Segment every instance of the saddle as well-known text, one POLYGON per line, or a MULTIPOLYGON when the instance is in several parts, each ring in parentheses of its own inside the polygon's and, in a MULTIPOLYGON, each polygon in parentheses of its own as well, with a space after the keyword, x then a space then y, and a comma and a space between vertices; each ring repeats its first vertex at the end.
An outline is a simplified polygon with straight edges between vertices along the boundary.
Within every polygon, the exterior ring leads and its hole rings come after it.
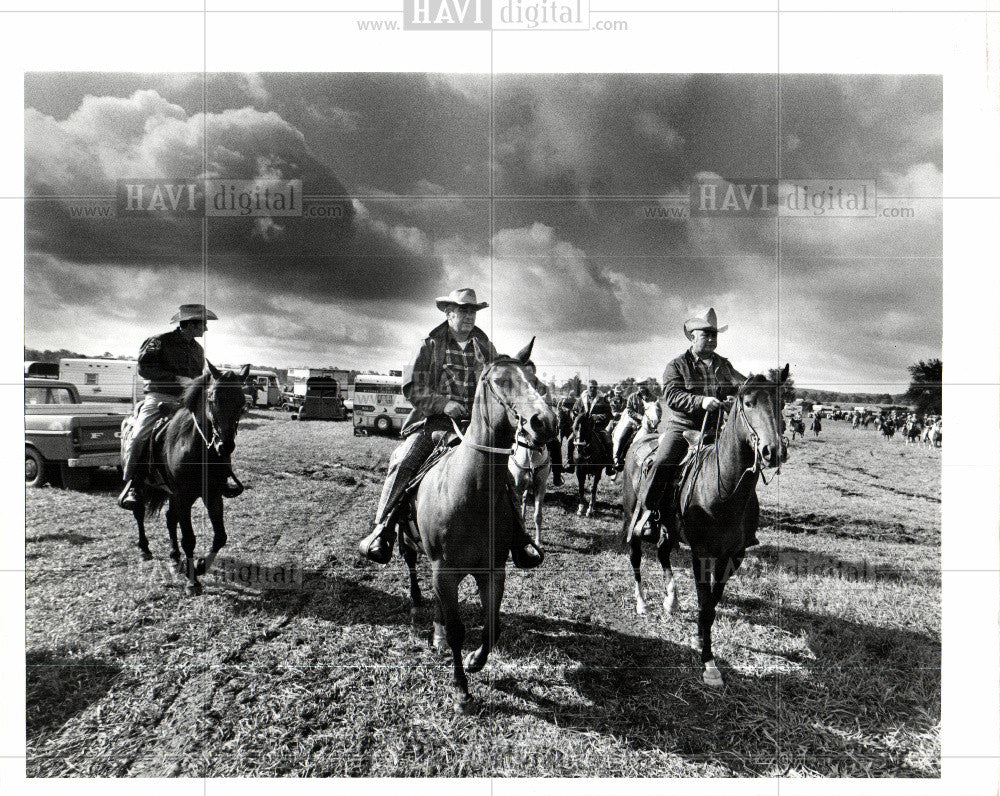
MULTIPOLYGON (((670 499, 671 506, 676 504, 684 485, 692 471, 707 453, 709 445, 713 444, 711 436, 695 430, 686 430, 681 433, 688 444, 688 449, 684 457, 678 465, 677 475, 673 484, 670 499), (697 454, 700 443, 701 451, 697 454)), ((653 478, 653 459, 659 445, 660 434, 650 433, 636 438, 632 446, 640 463, 633 476, 633 495, 643 494, 647 486, 647 482, 653 478)), ((641 530, 636 527, 636 520, 644 514, 641 506, 637 505, 631 524, 626 533, 626 543, 631 539, 633 534, 641 530)))
POLYGON ((453 430, 433 431, 432 438, 436 445, 430 454, 405 487, 394 510, 399 548, 402 553, 405 547, 423 554, 422 544, 415 521, 412 502, 421 482, 428 472, 446 457, 461 440, 453 430))
MULTIPOLYGON (((180 403, 174 402, 161 402, 156 406, 160 416, 155 422, 151 432, 140 450, 136 452, 140 474, 144 488, 166 492, 168 495, 173 494, 171 481, 161 457, 156 458, 154 452, 162 448, 162 441, 169 421, 180 403)), ((122 421, 121 443, 123 461, 130 447, 135 433, 135 427, 138 416, 139 405, 133 413, 122 421)))

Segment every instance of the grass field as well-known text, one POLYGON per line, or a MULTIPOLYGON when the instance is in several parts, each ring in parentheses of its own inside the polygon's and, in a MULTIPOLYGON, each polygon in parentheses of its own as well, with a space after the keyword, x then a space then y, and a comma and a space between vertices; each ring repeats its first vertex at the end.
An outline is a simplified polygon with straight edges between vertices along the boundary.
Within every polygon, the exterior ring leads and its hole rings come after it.
MULTIPOLYGON (((548 559, 528 574, 509 568, 501 640, 484 671, 469 678, 479 709, 472 715, 455 714, 448 691, 449 668, 410 627, 405 568, 397 555, 387 568, 359 560, 355 545, 369 527, 393 440, 352 436, 349 423, 297 423, 285 415, 254 412, 241 423, 235 464, 249 489, 226 506, 229 543, 222 555, 257 564, 294 562, 306 571, 302 590, 263 593, 206 579, 202 597, 186 597, 182 579, 171 572, 163 519, 149 522, 154 562, 139 560, 133 518, 113 505, 118 485, 110 475, 86 494, 46 488, 26 492, 27 768, 29 776, 281 776, 940 776, 940 453, 829 420, 820 436, 795 440, 781 476, 759 490, 763 512, 761 538, 729 585, 714 628, 714 649, 727 685, 715 691, 702 683, 692 637, 695 599, 687 553, 674 556, 683 610, 669 619, 660 608, 661 578, 651 547, 643 565, 650 613, 635 615, 631 569, 619 541, 618 484, 602 480, 597 517, 576 517, 575 479, 547 497, 543 536, 548 559)), ((479 606, 471 580, 462 588, 469 647, 478 641, 479 606)), ((212 532, 199 514, 199 550, 208 551, 212 532)))

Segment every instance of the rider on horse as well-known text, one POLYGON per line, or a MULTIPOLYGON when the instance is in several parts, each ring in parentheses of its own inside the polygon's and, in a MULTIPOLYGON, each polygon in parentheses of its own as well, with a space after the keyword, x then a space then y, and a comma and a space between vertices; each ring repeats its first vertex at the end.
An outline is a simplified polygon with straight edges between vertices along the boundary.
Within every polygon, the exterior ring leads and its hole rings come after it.
MULTIPOLYGON (((651 389, 651 379, 639 385, 628 395, 622 415, 613 432, 613 458, 617 471, 623 470, 625 457, 632 441, 642 424, 647 408, 647 404, 656 400, 651 389)), ((656 407, 657 424, 658 423, 661 412, 658 401, 656 407)))
MULTIPOLYGON (((715 308, 709 308, 705 314, 688 319, 684 324, 684 334, 692 344, 688 350, 668 363, 664 373, 664 396, 668 409, 665 427, 653 460, 653 477, 645 481, 645 492, 639 492, 638 499, 647 509, 661 512, 660 521, 667 529, 674 522, 673 511, 660 505, 665 498, 669 500, 682 463, 689 446, 682 433, 687 430, 700 430, 704 422, 707 437, 709 429, 715 430, 715 421, 724 405, 722 400, 736 394, 745 377, 737 371, 727 359, 715 353, 718 334, 725 331, 729 326, 719 327, 715 308)), ((747 547, 758 543, 755 536, 748 541, 747 547)))
MULTIPOLYGON (((478 302, 474 289, 462 288, 436 300, 436 307, 446 314, 447 320, 432 330, 424 340, 413 363, 404 375, 402 391, 414 408, 406 419, 401 432, 406 439, 391 455, 386 479, 377 510, 375 529, 358 544, 361 553, 374 562, 385 564, 391 559, 396 532, 397 514, 407 487, 436 446, 435 432, 452 432, 454 422, 469 419, 479 377, 487 363, 497 358, 497 353, 486 334, 475 325, 476 312, 488 306, 487 302, 478 302)), ((522 521, 517 521, 511 552, 515 566, 526 569, 533 568, 542 562, 543 556, 528 535, 522 521)), ((513 488, 508 486, 514 516, 521 516, 514 503, 513 488)))
MULTIPOLYGON (((142 502, 142 479, 137 476, 143 449, 147 443, 157 421, 164 413, 163 407, 169 410, 176 408, 186 384, 203 373, 205 360, 204 350, 194 339, 205 334, 208 320, 218 320, 217 315, 200 304, 183 304, 170 321, 179 325, 174 330, 150 337, 142 345, 138 360, 138 373, 144 380, 144 398, 139 408, 132 439, 123 464, 123 478, 125 486, 118 499, 118 505, 127 510, 135 510, 142 502)), ((223 496, 234 497, 242 492, 243 488, 233 474, 230 467, 223 496)))
POLYGON ((607 429, 613 414, 610 402, 606 396, 599 392, 597 380, 591 379, 588 384, 588 389, 578 398, 574 408, 574 414, 579 415, 583 414, 589 416, 593 422, 594 429, 604 448, 604 460, 607 464, 606 468, 608 475, 613 475, 615 471, 612 459, 612 443, 610 433, 607 429))

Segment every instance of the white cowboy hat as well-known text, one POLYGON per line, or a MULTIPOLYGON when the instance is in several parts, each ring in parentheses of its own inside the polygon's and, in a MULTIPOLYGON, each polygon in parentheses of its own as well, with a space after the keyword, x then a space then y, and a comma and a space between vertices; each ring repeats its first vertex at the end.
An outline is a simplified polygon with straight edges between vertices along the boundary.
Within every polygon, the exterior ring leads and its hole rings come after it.
POLYGON ((720 327, 718 325, 718 319, 714 308, 710 308, 701 316, 696 316, 685 321, 684 326, 684 332, 687 339, 693 340, 693 331, 698 330, 712 330, 718 333, 724 332, 728 329, 728 325, 720 327))
POLYGON ((471 307, 478 311, 489 306, 487 302, 478 302, 476 294, 474 290, 470 288, 460 288, 445 296, 436 298, 436 305, 439 310, 447 312, 449 306, 464 306, 471 307))
POLYGON ((179 312, 174 315, 171 319, 171 323, 177 323, 189 320, 218 320, 217 315, 202 304, 184 304, 179 307, 179 312))

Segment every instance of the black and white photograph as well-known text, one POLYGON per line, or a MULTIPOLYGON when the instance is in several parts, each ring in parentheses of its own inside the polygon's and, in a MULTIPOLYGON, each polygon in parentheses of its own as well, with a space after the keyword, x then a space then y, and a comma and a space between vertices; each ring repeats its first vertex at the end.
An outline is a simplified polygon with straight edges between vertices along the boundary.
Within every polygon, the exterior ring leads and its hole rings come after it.
MULTIPOLYGON (((880 69, 702 68, 564 68, 482 68, 350 68, 343 52, 325 69, 213 69, 207 32, 204 69, 22 68, 23 158, 23 195, 7 201, 23 221, 23 296, 10 284, 12 318, 23 324, 24 546, 17 590, 23 592, 23 740, 13 771, 29 779, 168 777, 204 780, 205 791, 229 778, 412 778, 488 787, 505 779, 614 778, 626 789, 667 777, 702 780, 707 793, 738 777, 772 793, 798 780, 925 779, 978 793, 996 790, 997 595, 998 405, 995 273, 978 282, 944 248, 950 199, 996 210, 996 152, 984 153, 982 199, 956 193, 948 158, 950 77, 943 69, 880 69), (947 742, 964 709, 986 751, 947 742), (948 667, 983 699, 949 701, 948 667)), ((304 26, 337 16, 345 48, 421 39, 440 47, 476 36, 488 48, 597 47, 610 40, 622 50, 657 9, 600 9, 593 3, 405 1, 375 13, 288 13, 304 26)), ((978 80, 996 119, 996 51, 978 80)))

